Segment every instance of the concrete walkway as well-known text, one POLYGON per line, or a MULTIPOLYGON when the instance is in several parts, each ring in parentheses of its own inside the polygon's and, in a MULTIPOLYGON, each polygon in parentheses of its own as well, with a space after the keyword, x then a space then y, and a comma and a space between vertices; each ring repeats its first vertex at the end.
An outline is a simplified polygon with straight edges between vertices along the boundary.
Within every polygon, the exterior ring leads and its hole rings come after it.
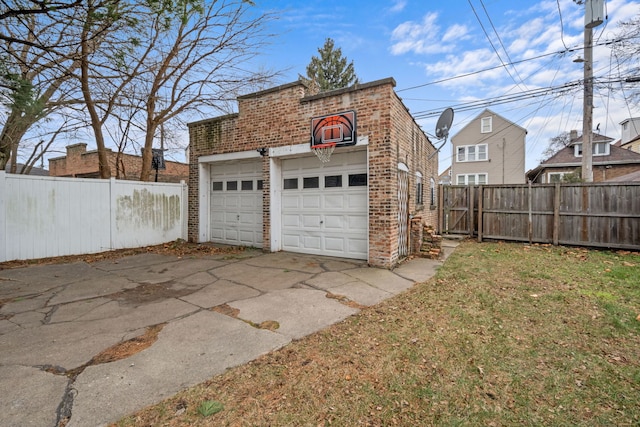
MULTIPOLYGON (((153 254, 145 254, 89 264, 84 262, 0 270, 0 426, 98 426, 107 424, 223 372, 346 318, 359 311, 343 299, 326 297, 332 294, 364 306, 373 305, 432 277, 442 261, 415 259, 406 262, 392 271, 367 267, 365 262, 281 252, 268 254, 253 249, 236 255, 224 254, 199 258, 182 258, 153 254), (104 364, 91 359, 110 347, 142 335, 153 325, 163 325, 158 338, 152 346, 124 359, 104 364), (255 327, 266 320, 280 327, 272 330, 255 327)), ((444 244, 445 256, 454 249, 454 242, 444 244)))

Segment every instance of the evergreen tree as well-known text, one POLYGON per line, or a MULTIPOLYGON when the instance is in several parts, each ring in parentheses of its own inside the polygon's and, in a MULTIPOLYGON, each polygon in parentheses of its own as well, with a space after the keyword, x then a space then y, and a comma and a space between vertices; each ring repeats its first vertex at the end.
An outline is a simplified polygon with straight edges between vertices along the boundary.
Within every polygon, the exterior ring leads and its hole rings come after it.
POLYGON ((346 87, 358 83, 358 79, 355 73, 353 61, 347 63, 347 58, 343 57, 340 48, 336 48, 334 42, 331 38, 327 38, 323 47, 318 49, 319 57, 312 56, 311 61, 306 69, 307 77, 299 76, 300 79, 307 84, 312 92, 321 92, 346 87))

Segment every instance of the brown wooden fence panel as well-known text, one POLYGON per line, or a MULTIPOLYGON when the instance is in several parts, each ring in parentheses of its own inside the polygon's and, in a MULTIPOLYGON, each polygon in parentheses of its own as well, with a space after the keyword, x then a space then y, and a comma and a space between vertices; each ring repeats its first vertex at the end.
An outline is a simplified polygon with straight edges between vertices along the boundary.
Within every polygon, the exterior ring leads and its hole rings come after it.
MULTIPOLYGON (((477 235, 479 239, 509 240, 587 246, 633 249, 640 249, 640 183, 614 183, 510 185, 491 185, 469 188, 465 196, 461 186, 443 186, 443 210, 448 210, 450 216, 463 225, 443 228, 442 232, 477 235), (472 217, 466 216, 469 212, 474 212, 472 217), (468 197, 472 190, 475 197, 468 197), (467 227, 473 225, 472 233, 467 227)), ((457 223, 449 221, 449 226, 457 223)))
POLYGON ((457 234, 465 234, 469 233, 469 218, 470 192, 471 188, 466 186, 445 186, 444 188, 441 214, 443 218, 443 230, 447 230, 448 233, 457 234))

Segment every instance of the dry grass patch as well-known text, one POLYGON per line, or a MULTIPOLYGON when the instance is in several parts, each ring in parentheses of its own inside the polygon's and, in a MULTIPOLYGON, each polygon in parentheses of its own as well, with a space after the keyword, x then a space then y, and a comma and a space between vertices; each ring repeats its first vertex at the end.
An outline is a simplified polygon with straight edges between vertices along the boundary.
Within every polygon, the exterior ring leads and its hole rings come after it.
POLYGON ((340 323, 208 381, 118 422, 119 426, 189 426, 196 425, 247 426, 309 426, 522 425, 640 425, 640 320, 640 257, 637 253, 597 251, 558 247, 479 243, 463 242, 431 281, 417 286, 403 294, 362 311, 340 323), (219 402, 224 409, 206 418, 198 412, 198 406, 207 401, 219 402))

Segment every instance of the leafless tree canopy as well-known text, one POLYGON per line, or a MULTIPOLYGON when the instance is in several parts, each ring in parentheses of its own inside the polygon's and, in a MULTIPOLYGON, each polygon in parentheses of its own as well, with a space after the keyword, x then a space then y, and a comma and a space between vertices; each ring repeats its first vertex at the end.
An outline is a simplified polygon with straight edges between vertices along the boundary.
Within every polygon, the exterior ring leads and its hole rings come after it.
POLYGON ((112 176, 106 157, 107 145, 122 151, 143 153, 142 181, 150 178, 151 148, 159 146, 175 128, 197 115, 228 112, 230 103, 238 94, 261 88, 270 83, 277 74, 273 71, 258 69, 253 61, 274 36, 266 32, 266 24, 276 16, 258 12, 251 2, 246 0, 147 0, 143 1, 91 0, 60 2, 17 0, 0 0, 0 62, 2 69, 2 100, 5 110, 0 112, 0 167, 11 158, 14 163, 21 148, 27 145, 41 149, 47 146, 45 135, 54 135, 46 124, 58 130, 55 135, 68 141, 84 127, 94 137, 100 156, 101 177, 112 176), (33 135, 36 130, 43 136, 33 135))

